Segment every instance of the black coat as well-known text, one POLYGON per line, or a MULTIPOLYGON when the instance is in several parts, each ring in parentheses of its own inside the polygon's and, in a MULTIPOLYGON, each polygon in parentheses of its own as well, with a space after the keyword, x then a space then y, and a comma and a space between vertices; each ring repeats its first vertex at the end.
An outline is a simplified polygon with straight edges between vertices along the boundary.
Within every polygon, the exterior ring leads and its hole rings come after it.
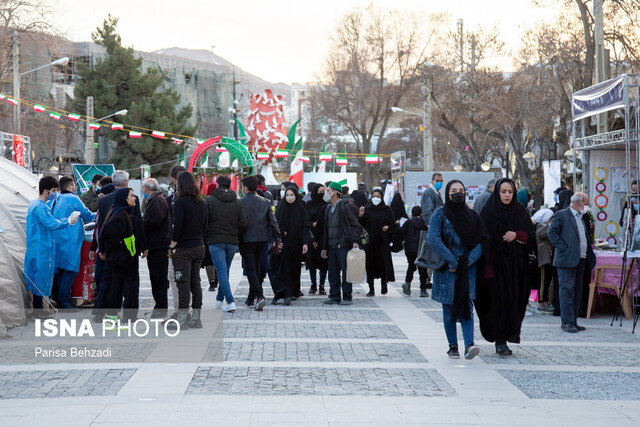
MULTIPOLYGON (((140 254, 148 249, 140 207, 139 197, 135 196, 136 203, 132 210, 131 218, 133 226, 133 231, 136 241, 137 253, 140 254)), ((100 231, 102 224, 113 204, 115 196, 115 191, 99 199, 98 209, 99 215, 97 226, 100 231)))
POLYGON ((218 187, 205 199, 208 209, 208 219, 207 244, 227 244, 238 245, 240 236, 242 236, 247 226, 247 218, 241 201, 237 197, 235 192, 227 188, 218 187))
POLYGON ((390 241, 391 233, 394 228, 395 222, 391 208, 382 203, 375 207, 370 201, 365 207, 364 215, 359 219, 362 225, 369 235, 369 243, 366 249, 366 270, 368 279, 380 278, 391 282, 395 281, 394 269, 391 256, 390 241), (390 228, 385 233, 382 229, 385 225, 390 228))
POLYGON ((149 250, 166 250, 169 245, 169 237, 170 219, 169 208, 167 203, 161 192, 156 191, 148 198, 144 214, 142 220, 147 241, 147 246, 149 250))
POLYGON ((405 222, 402 227, 401 231, 404 237, 404 250, 407 255, 417 255, 419 247, 420 231, 425 230, 428 228, 424 221, 421 217, 414 217, 405 222))
MULTIPOLYGON (((105 254, 109 265, 127 267, 131 265, 133 258, 127 248, 124 239, 133 235, 133 227, 131 219, 128 213, 124 209, 116 214, 109 217, 100 235, 100 252, 105 254)), ((136 248, 137 246, 137 238, 136 240, 136 248)))

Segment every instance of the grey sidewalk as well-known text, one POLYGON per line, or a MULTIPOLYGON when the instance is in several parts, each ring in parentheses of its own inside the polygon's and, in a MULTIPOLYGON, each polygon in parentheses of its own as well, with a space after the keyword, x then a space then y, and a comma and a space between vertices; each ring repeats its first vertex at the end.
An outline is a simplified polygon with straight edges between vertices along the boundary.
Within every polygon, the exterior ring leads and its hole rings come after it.
MULTIPOLYGON (((631 322, 625 320, 622 327, 610 327, 609 315, 581 321, 588 331, 578 334, 561 333, 558 318, 538 315, 525 318, 521 345, 512 345, 513 358, 496 357, 492 344, 483 341, 476 326, 476 341, 483 349, 479 357, 471 361, 448 359, 440 306, 429 299, 402 296, 399 288, 406 269, 404 255, 394 255, 397 280, 386 296, 380 296, 365 298, 366 288, 357 286, 353 306, 324 307, 321 296, 305 297, 288 307, 268 305, 262 313, 249 311, 243 303, 249 287, 242 274, 239 255, 234 260, 231 277, 239 311, 224 315, 224 363, 139 363, 18 365, 0 361, 0 425, 235 425, 386 425, 594 425, 640 425, 640 336, 630 334, 631 322)), ((151 304, 146 263, 142 263, 141 305, 151 304)), ((213 308, 215 294, 204 290, 205 307, 213 308)), ((308 273, 303 270, 303 292, 309 288, 308 273)), ((20 341, 0 340, 0 349, 20 341)), ((417 276, 412 285, 417 292, 417 276)))

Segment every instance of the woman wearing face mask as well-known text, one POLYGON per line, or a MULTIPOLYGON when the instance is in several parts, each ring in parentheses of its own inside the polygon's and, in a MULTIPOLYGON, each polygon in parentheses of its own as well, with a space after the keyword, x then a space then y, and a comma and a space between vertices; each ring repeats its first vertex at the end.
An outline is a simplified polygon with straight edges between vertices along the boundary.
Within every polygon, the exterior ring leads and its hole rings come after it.
POLYGON ((310 230, 309 225, 309 216, 296 187, 288 186, 284 195, 284 201, 279 204, 276 211, 276 216, 282 237, 282 280, 280 281, 282 288, 274 289, 274 301, 284 298, 285 305, 290 305, 291 301, 297 298, 300 293, 301 262, 308 250, 310 230))
POLYGON ((324 209, 328 204, 324 201, 325 187, 321 184, 315 184, 311 189, 311 200, 306 203, 309 216, 309 220, 313 237, 309 250, 307 254, 306 265, 310 275, 311 285, 308 295, 314 295, 317 291, 321 296, 326 294, 324 287, 328 269, 328 262, 320 256, 320 251, 317 247, 321 241, 323 227, 324 209), (320 272, 319 289, 318 284, 317 272, 320 272))
POLYGON ((294 187, 296 191, 298 191, 298 187, 295 183, 286 181, 281 184, 280 192, 279 190, 277 200, 278 198, 278 202, 280 202, 284 201, 286 189, 290 187, 294 187))
POLYGON ((479 347, 474 344, 473 300, 476 294, 477 275, 482 271, 485 261, 484 254, 488 247, 489 236, 480 216, 466 205, 466 195, 463 183, 458 180, 452 180, 447 185, 445 192, 445 202, 443 207, 436 209, 430 220, 427 240, 430 246, 446 263, 444 268, 434 271, 432 293, 433 300, 443 304, 443 322, 449 346, 448 354, 450 358, 459 358, 456 322, 461 323, 465 347, 464 358, 473 359, 479 352, 479 347))
POLYGON ((377 189, 372 192, 371 200, 365 206, 360 208, 360 222, 368 233, 370 238, 368 246, 365 248, 366 252, 366 271, 369 288, 369 292, 367 296, 371 297, 375 296, 374 285, 374 279, 381 278, 381 294, 387 294, 387 283, 395 281, 394 271, 389 243, 390 239, 390 233, 393 229, 395 222, 391 208, 384 203, 382 190, 377 189))
POLYGON ((528 268, 528 254, 535 243, 535 229, 526 208, 516 200, 516 185, 511 179, 501 179, 496 185, 492 196, 485 205, 481 213, 481 217, 489 233, 490 243, 489 259, 483 275, 483 280, 476 293, 476 308, 480 321, 480 327, 483 337, 490 342, 495 342, 497 353, 502 356, 508 356, 512 354, 506 342, 520 343, 521 324, 524 317, 529 297, 528 268))

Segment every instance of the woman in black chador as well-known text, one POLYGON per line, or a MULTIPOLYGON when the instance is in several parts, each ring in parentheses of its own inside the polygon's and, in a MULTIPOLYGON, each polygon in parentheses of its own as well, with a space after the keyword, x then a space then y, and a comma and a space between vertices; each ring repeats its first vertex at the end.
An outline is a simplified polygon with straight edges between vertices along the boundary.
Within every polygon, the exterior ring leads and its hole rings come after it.
POLYGON ((379 188, 372 192, 371 200, 364 207, 360 208, 360 221, 362 225, 369 234, 369 243, 366 249, 366 271, 369 288, 369 293, 366 295, 371 297, 375 296, 374 285, 374 279, 381 278, 381 294, 387 294, 387 283, 395 281, 394 270, 391 256, 390 243, 390 235, 393 229, 395 222, 393 214, 390 207, 385 204, 383 200, 383 193, 379 188))
POLYGON ((526 208, 516 200, 516 187, 511 179, 502 179, 496 184, 493 194, 486 203, 481 213, 481 217, 489 233, 490 241, 489 256, 482 280, 476 292, 476 309, 480 322, 480 329, 483 336, 488 342, 495 342, 497 354, 507 356, 512 354, 506 342, 519 343, 521 327, 529 297, 529 286, 527 279, 528 254, 535 243, 535 229, 526 208))
POLYGON ((320 256, 320 251, 317 246, 321 241, 322 236, 321 232, 323 224, 324 210, 327 204, 323 199, 325 188, 323 184, 316 184, 312 187, 310 196, 311 200, 306 203, 313 240, 308 250, 306 261, 306 265, 310 275, 311 285, 308 295, 314 295, 317 291, 321 296, 326 294, 324 287, 326 280, 328 268, 328 261, 324 259, 320 256), (317 273, 319 272, 320 277, 318 282, 317 273))
POLYGON ((285 305, 289 305, 293 299, 297 299, 300 292, 300 286, 301 266, 303 259, 308 250, 310 232, 308 212, 296 187, 287 185, 283 199, 277 207, 276 216, 282 237, 283 246, 281 255, 281 275, 282 289, 274 289, 275 301, 283 297, 285 305))

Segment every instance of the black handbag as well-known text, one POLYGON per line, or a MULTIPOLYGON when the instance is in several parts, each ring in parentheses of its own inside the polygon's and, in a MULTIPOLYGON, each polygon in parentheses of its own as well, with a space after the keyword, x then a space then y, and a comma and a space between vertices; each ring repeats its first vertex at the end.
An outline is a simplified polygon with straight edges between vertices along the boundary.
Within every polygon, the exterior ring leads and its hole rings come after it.
MULTIPOLYGON (((420 240, 418 254, 415 263, 418 267, 429 268, 435 270, 439 270, 446 266, 446 260, 442 259, 439 254, 428 245, 427 240, 427 231, 423 230, 420 235, 420 240)), ((444 213, 443 211, 441 226, 441 237, 444 224, 444 213)), ((442 242, 449 248, 451 243, 446 239, 442 242)))
POLYGON ((391 252, 396 253, 403 251, 403 242, 404 238, 401 227, 397 224, 396 224, 393 231, 392 236, 390 248, 391 252))

